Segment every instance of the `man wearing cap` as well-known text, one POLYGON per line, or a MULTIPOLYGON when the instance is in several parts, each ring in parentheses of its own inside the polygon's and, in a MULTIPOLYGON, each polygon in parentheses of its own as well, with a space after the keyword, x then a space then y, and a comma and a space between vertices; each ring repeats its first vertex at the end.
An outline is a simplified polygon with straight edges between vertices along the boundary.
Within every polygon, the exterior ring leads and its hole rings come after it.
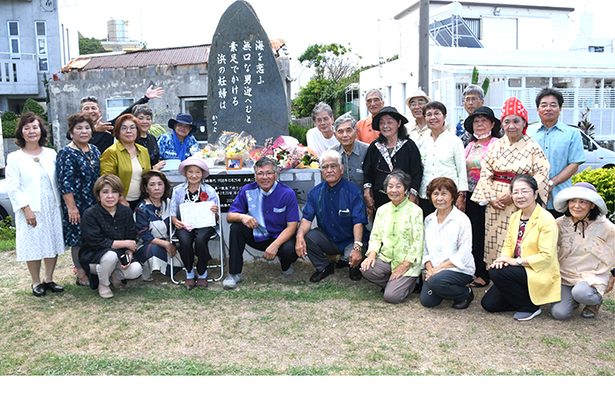
POLYGON ((423 90, 419 88, 406 100, 406 104, 415 120, 414 124, 408 127, 409 129, 409 136, 418 146, 422 138, 429 135, 429 128, 427 127, 427 123, 423 114, 423 107, 431 100, 423 90))
POLYGON ((562 190, 572 185, 571 177, 578 171, 579 165, 585 161, 582 138, 578 129, 569 126, 563 123, 559 118, 564 99, 562 93, 555 89, 545 88, 539 92, 535 101, 541 122, 532 125, 528 130, 528 135, 533 136, 543 150, 550 164, 549 178, 547 182, 549 190, 549 197, 547 203, 547 208, 556 218, 562 215, 554 209, 553 198, 562 190))
MULTIPOLYGON (((484 105, 484 93, 482 88, 476 85, 472 84, 466 87, 463 92, 463 100, 464 108, 469 115, 472 115, 476 109, 484 105)), ((472 136, 463 127, 464 120, 460 120, 456 127, 456 135, 460 137, 465 147, 469 142, 472 136)))
POLYGON ((369 89, 366 94, 366 105, 369 113, 368 117, 357 122, 356 127, 357 137, 359 141, 369 144, 373 141, 377 139, 379 135, 378 131, 372 128, 372 123, 373 117, 384 107, 384 99, 380 90, 376 89, 369 89))
MULTIPOLYGON (((80 112, 84 113, 89 115, 95 125, 92 131, 92 136, 90 143, 96 146, 99 150, 101 154, 114 143, 114 138, 111 133, 114 128, 115 122, 121 115, 132 112, 133 107, 139 104, 146 104, 149 100, 161 97, 165 91, 160 87, 155 88, 152 84, 147 89, 143 98, 138 100, 123 111, 115 118, 108 122, 102 121, 102 114, 98 103, 98 99, 94 96, 83 97, 80 101, 80 112)), ((67 133, 68 138, 71 133, 67 133)))
POLYGON ((554 199, 555 210, 566 214, 556 220, 559 232, 558 241, 558 257, 561 275, 561 301, 553 305, 551 312, 556 320, 565 320, 571 317, 575 308, 581 304, 585 306, 581 313, 584 318, 595 318, 606 294, 611 291, 615 282, 615 225, 607 219, 608 209, 604 200, 598 193, 592 183, 580 182, 559 192, 554 199))
POLYGON ((239 192, 230 207, 227 217, 227 221, 230 225, 229 246, 229 273, 222 283, 225 290, 234 289, 242 279, 243 255, 246 245, 264 252, 264 259, 271 260, 279 256, 282 271, 285 275, 293 273, 291 265, 298 259, 295 249, 295 235, 298 223, 300 219, 296 195, 293 189, 277 181, 278 174, 276 161, 268 157, 263 157, 256 162, 254 166, 255 182, 244 185, 239 192))
POLYGON ((334 126, 335 134, 340 144, 337 150, 341 157, 343 168, 343 177, 348 180, 354 183, 362 190, 364 180, 364 175, 362 166, 369 145, 357 140, 357 135, 355 130, 356 121, 351 114, 347 113, 335 119, 334 126))
POLYGON ((160 136, 158 142, 161 160, 177 160, 181 161, 191 156, 199 150, 198 142, 192 134, 194 128, 192 115, 184 113, 178 113, 175 119, 168 120, 168 126, 172 131, 160 136))
POLYGON ((361 280, 360 264, 363 258, 364 244, 368 241, 364 234, 364 227, 367 223, 366 209, 363 201, 361 189, 350 181, 342 177, 343 173, 342 157, 338 151, 329 150, 322 153, 319 161, 323 182, 314 187, 308 194, 307 200, 303 209, 301 222, 297 233, 295 249, 299 257, 307 256, 316 270, 310 278, 310 282, 318 282, 334 272, 335 264, 329 260, 329 256, 341 255, 341 260, 346 261, 349 267, 349 278, 354 281, 361 280), (317 218, 318 228, 311 229, 313 219, 317 218))

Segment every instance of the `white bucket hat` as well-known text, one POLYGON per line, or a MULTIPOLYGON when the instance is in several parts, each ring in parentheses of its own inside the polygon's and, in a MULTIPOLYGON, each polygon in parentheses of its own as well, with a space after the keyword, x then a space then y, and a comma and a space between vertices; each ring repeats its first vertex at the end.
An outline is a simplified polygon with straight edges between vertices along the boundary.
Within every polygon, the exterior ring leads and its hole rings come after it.
POLYGON ((554 207, 558 212, 565 213, 568 208, 568 200, 576 198, 583 199, 593 203, 597 206, 602 214, 606 215, 608 211, 606 204, 602 197, 598 193, 596 189, 592 184, 585 182, 579 182, 570 187, 564 189, 558 193, 554 199, 554 207))

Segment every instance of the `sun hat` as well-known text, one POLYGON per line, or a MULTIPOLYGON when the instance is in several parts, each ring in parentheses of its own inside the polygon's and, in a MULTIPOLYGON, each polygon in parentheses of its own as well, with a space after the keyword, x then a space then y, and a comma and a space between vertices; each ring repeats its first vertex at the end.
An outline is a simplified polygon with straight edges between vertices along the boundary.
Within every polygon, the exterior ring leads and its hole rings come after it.
POLYGON ((406 106, 409 106, 411 100, 415 98, 425 98, 429 103, 431 100, 427 94, 420 88, 418 88, 415 92, 410 95, 406 100, 406 106))
POLYGON ((601 213, 606 215, 608 213, 608 209, 604 200, 598 193, 595 187, 591 184, 587 182, 579 182, 570 187, 564 189, 557 194, 554 199, 554 206, 557 211, 563 213, 568 209, 568 200, 576 198, 583 199, 593 203, 598 207, 601 213))
POLYGON ((389 115, 396 119, 397 121, 401 121, 402 125, 408 123, 408 119, 397 111, 395 107, 388 106, 383 108, 372 118, 372 128, 378 131, 380 130, 379 125, 381 118, 385 115, 389 115))
POLYGON ((185 176, 185 169, 190 166, 196 166, 200 168, 203 172, 203 179, 208 177, 210 173, 209 174, 209 169, 206 163, 203 159, 191 156, 181 162, 178 169, 181 174, 185 176))
POLYGON ((480 115, 486 117, 491 121, 494 122, 494 126, 492 130, 492 135, 497 137, 499 135, 501 124, 500 120, 496 118, 492 109, 486 106, 481 106, 475 110, 473 114, 469 115, 464 122, 464 126, 465 130, 471 134, 474 134, 473 127, 473 122, 476 117, 480 115))
POLYGON ((175 119, 171 118, 168 122, 168 127, 174 130, 177 123, 185 124, 191 126, 191 133, 194 129, 193 120, 192 115, 184 113, 180 113, 176 115, 175 119))
POLYGON ((503 121, 507 116, 514 115, 520 116, 524 119, 526 124, 523 130, 523 134, 525 134, 528 127, 528 113, 526 109, 518 98, 513 96, 507 99, 504 104, 502 108, 501 121, 503 121))

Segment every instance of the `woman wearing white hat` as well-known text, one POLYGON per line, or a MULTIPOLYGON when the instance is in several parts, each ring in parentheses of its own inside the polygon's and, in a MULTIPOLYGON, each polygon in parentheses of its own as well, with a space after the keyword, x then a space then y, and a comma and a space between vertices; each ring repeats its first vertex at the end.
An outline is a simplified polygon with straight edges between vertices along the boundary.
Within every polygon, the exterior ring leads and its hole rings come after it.
POLYGON ((560 320, 570 319, 574 310, 580 304, 586 305, 581 314, 585 318, 594 318, 597 314, 602 302, 604 294, 612 290, 615 280, 613 273, 615 266, 615 225, 604 216, 609 212, 605 203, 592 184, 581 182, 561 191, 554 199, 555 210, 566 214, 556 220, 559 229, 558 248, 558 256, 562 278, 561 301, 553 305, 551 312, 554 318, 560 320))

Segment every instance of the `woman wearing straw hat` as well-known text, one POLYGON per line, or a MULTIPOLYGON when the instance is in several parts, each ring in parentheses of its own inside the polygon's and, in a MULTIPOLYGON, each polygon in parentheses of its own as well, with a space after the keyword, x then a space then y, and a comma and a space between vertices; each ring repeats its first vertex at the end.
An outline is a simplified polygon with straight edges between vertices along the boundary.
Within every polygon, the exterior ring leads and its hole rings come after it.
POLYGON ((586 305, 580 315, 585 318, 593 318, 597 315, 605 294, 612 290, 615 282, 613 271, 615 267, 615 225, 606 218, 608 211, 605 202, 590 183, 581 182, 559 192, 554 200, 555 209, 565 215, 556 220, 559 229, 558 252, 562 282, 561 289, 561 301, 553 305, 551 312, 553 317, 558 320, 570 319, 574 310, 580 304, 586 305))

